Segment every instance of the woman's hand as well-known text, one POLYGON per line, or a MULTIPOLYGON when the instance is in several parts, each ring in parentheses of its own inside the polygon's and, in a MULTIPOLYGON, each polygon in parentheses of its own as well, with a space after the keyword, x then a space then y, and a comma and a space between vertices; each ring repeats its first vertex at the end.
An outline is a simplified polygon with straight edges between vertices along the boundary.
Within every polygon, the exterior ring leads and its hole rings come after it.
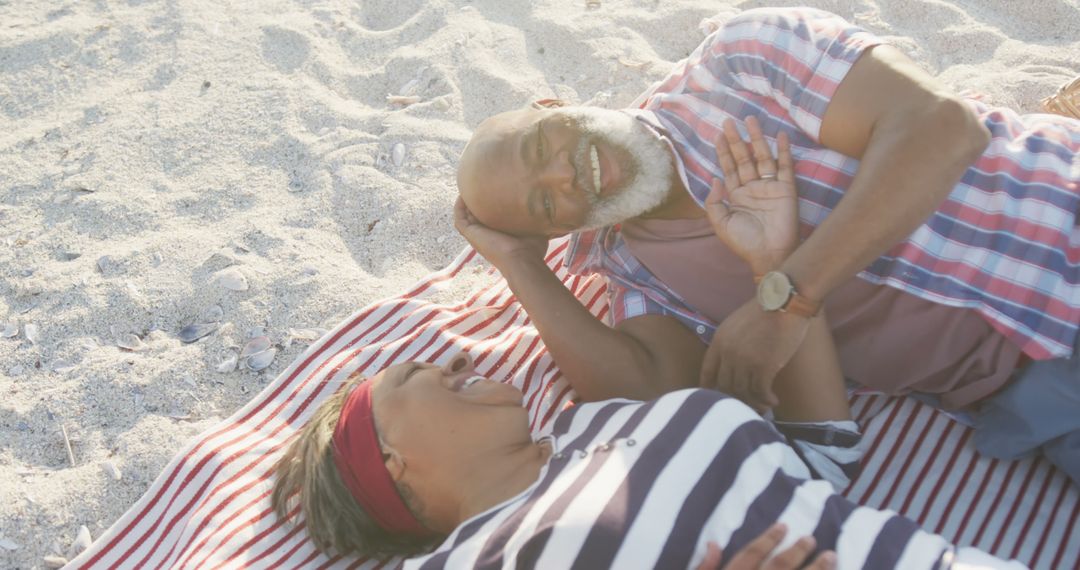
POLYGON ((461 235, 486 259, 501 271, 505 271, 507 264, 515 258, 536 258, 543 259, 548 249, 548 239, 539 237, 529 237, 515 236, 491 229, 476 219, 459 196, 455 204, 454 213, 454 225, 461 235))
POLYGON ((756 118, 751 116, 746 119, 746 126, 750 136, 749 144, 742 140, 732 119, 726 120, 716 142, 718 163, 724 176, 723 181, 714 178, 711 191, 705 202, 705 209, 715 233, 725 244, 750 265, 756 275, 761 275, 777 268, 798 245, 798 205, 794 174, 794 166, 787 134, 782 131, 777 138, 778 156, 774 159, 756 118))
MULTIPOLYGON (((786 527, 778 522, 736 554, 726 566, 727 570, 793 570, 799 568, 810 570, 830 570, 835 567, 835 554, 831 551, 823 551, 805 567, 803 565, 814 550, 817 542, 811 537, 804 537, 787 549, 766 560, 786 534, 786 527)), ((714 570, 719 569, 723 553, 716 543, 710 542, 707 546, 707 552, 701 563, 697 566, 697 570, 714 570)))

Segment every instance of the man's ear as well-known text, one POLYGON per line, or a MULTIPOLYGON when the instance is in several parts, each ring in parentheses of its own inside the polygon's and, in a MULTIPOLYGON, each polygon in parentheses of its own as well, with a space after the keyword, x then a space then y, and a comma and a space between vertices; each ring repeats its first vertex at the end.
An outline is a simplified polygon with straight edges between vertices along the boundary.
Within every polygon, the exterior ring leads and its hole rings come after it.
POLYGON ((532 102, 531 105, 534 109, 550 109, 569 106, 567 102, 560 99, 541 99, 532 102))

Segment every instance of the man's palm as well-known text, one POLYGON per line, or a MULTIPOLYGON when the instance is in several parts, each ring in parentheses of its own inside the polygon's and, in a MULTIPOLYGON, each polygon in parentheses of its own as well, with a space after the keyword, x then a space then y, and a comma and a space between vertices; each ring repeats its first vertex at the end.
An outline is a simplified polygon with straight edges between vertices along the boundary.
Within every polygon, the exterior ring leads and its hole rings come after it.
POLYGON ((757 274, 774 268, 798 245, 798 205, 794 174, 794 166, 788 139, 785 133, 780 133, 777 139, 778 152, 775 161, 755 118, 750 117, 746 122, 750 137, 750 146, 741 140, 732 121, 725 123, 723 136, 719 138, 716 145, 718 162, 724 175, 723 181, 713 179, 712 189, 705 203, 706 212, 717 236, 735 253, 750 264, 757 274))

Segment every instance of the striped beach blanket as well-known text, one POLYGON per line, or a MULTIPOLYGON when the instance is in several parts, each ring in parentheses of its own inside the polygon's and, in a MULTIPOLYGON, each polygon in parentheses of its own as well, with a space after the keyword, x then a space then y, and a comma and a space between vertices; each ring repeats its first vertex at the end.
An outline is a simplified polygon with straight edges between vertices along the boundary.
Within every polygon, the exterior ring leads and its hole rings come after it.
MULTIPOLYGON (((441 363, 461 349, 471 353, 479 373, 513 383, 523 391, 534 430, 547 425, 572 402, 572 392, 503 279, 473 249, 467 249, 444 270, 431 274, 402 295, 362 308, 313 344, 245 407, 186 446, 164 470, 141 499, 69 567, 74 568, 394 568, 398 562, 323 555, 307 537, 303 524, 282 523, 271 510, 272 467, 293 434, 302 427, 320 403, 356 370, 369 375, 392 363, 413 360, 441 363)), ((853 411, 870 443, 863 472, 845 493, 856 502, 900 512, 960 545, 972 545, 1006 558, 1015 558, 1034 568, 1077 568, 1080 564, 1080 492, 1042 458, 1010 462, 979 457, 970 445, 971 429, 917 400, 864 394, 852 397, 853 411)), ((553 241, 546 260, 593 315, 603 318, 609 308, 603 279, 570 275, 561 269, 567 241, 553 241)))

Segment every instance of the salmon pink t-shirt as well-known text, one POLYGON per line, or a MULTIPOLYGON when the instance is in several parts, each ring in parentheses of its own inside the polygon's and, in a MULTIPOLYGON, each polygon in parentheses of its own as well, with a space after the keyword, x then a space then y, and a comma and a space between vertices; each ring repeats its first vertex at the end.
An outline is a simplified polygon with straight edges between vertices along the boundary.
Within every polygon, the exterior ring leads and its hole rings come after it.
MULTIPOLYGON (((894 395, 915 391, 939 395, 945 407, 961 408, 991 394, 1008 380, 1022 353, 974 310, 944 306, 854 277, 838 287, 824 299, 824 311, 829 322, 845 376, 860 385, 894 395)), ((751 269, 716 237, 706 218, 669 220, 641 218, 622 223, 621 236, 635 257, 692 308, 717 323, 756 295, 751 269)))

